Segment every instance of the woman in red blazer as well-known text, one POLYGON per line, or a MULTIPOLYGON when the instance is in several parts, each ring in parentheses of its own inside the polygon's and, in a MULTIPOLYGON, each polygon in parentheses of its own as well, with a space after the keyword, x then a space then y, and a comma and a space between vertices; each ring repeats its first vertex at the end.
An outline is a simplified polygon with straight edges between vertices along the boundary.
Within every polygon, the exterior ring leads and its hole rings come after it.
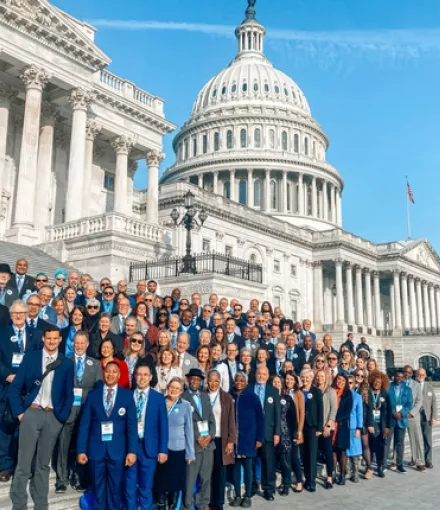
POLYGON ((102 370, 104 371, 105 366, 109 361, 113 361, 119 365, 120 371, 120 377, 118 385, 121 387, 128 389, 130 388, 129 381, 129 376, 128 367, 125 361, 122 361, 115 356, 115 349, 114 345, 112 341, 108 339, 104 339, 101 343, 99 348, 99 352, 102 370))

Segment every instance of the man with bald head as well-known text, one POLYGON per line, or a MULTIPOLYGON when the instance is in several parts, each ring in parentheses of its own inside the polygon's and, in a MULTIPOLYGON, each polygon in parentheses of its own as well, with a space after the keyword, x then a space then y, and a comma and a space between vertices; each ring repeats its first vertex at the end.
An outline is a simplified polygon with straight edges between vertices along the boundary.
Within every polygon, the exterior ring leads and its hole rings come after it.
MULTIPOLYGON (((258 396, 263 410, 264 418, 264 442, 259 450, 259 454, 262 463, 261 482, 264 498, 268 501, 274 501, 276 471, 275 448, 279 444, 281 430, 280 425, 280 397, 277 390, 268 384, 269 372, 267 368, 260 366, 256 372, 256 383, 249 388, 258 396)), ((253 492, 255 493, 258 489, 254 471, 254 475, 253 492)))
POLYGON ((419 368, 416 374, 416 378, 421 387, 422 403, 420 410, 420 418, 423 441, 423 450, 425 463, 425 467, 429 469, 433 469, 432 458, 432 427, 437 421, 437 404, 436 395, 433 387, 430 383, 426 381, 426 372, 424 368, 419 368))

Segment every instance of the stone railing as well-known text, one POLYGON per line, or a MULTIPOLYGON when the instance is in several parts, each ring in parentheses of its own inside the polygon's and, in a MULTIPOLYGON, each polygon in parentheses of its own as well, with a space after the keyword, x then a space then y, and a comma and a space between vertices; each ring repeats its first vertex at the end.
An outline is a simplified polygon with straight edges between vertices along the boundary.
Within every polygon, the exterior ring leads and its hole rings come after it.
POLYGON ((344 242, 351 245, 369 252, 374 255, 377 253, 376 246, 371 242, 340 229, 335 229, 331 230, 317 232, 313 232, 313 241, 316 243, 321 243, 344 242))
POLYGON ((159 115, 163 116, 164 112, 164 104, 163 100, 137 87, 132 83, 117 76, 105 70, 102 70, 95 74, 95 81, 105 88, 110 90, 114 93, 121 96, 130 101, 152 110, 159 115))
POLYGON ((46 228, 46 241, 51 242, 67 240, 83 236, 90 235, 102 232, 118 232, 140 238, 147 239, 154 242, 162 242, 163 232, 161 227, 157 225, 153 225, 139 220, 116 213, 108 213, 101 215, 87 218, 83 218, 78 220, 49 227, 46 228))

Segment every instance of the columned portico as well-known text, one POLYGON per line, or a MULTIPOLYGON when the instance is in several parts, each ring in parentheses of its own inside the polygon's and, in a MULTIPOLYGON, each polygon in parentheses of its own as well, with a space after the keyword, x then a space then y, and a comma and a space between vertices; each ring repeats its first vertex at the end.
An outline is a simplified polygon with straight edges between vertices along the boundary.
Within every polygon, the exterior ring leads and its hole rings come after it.
POLYGON ((410 321, 408 303, 408 278, 406 273, 402 271, 401 275, 401 292, 402 304, 403 326, 403 330, 410 330, 410 321))
POLYGON ((365 286, 365 293, 366 313, 367 327, 372 328, 374 323, 373 319, 372 302, 371 274, 370 269, 365 268, 364 272, 365 286))
POLYGON ((425 325, 423 313, 422 296, 422 286, 420 278, 416 278, 415 282, 416 288, 417 309, 418 315, 418 328, 419 330, 423 330, 425 329, 425 325))
POLYGON ((363 326, 364 319, 363 314, 363 299, 362 276, 362 269, 358 264, 355 269, 356 271, 356 324, 359 326, 363 326))
POLYGON ((248 169, 247 174, 247 180, 248 178, 247 185, 247 204, 250 208, 254 206, 254 184, 253 169, 248 169))
POLYGON ((18 91, 5 84, 0 83, 0 203, 2 194, 5 162, 7 143, 9 117, 11 101, 15 98, 18 93, 18 91))
POLYGON ((300 215, 304 215, 304 191, 303 174, 299 172, 298 177, 298 214, 300 215))
POLYGON ((346 262, 346 288, 347 310, 347 321, 349 325, 353 325, 355 322, 354 311, 353 292, 352 263, 346 262))
POLYGON ((314 289, 313 293, 314 299, 314 320, 315 328, 322 329, 323 315, 323 284, 322 265, 322 261, 317 261, 313 263, 313 275, 314 289))
POLYGON ((381 309, 380 288, 380 275, 378 271, 373 271, 374 287, 374 295, 375 317, 375 325, 376 329, 381 330, 383 329, 383 322, 381 309))
POLYGON ((398 269, 393 271, 394 294, 395 316, 394 327, 400 330, 402 327, 402 310, 401 301, 400 282, 399 273, 398 269))
POLYGON ((429 304, 428 289, 428 284, 426 280, 424 280, 423 282, 422 280, 423 304, 423 308, 425 324, 425 329, 430 332, 431 326, 431 321, 429 304))
POLYGON ((101 131, 101 127, 96 121, 88 121, 86 125, 85 159, 84 166, 84 183, 85 183, 83 195, 83 212, 82 216, 85 217, 90 214, 91 187, 92 177, 94 146, 95 136, 101 131))
POLYGON ((229 180, 230 186, 230 200, 236 201, 236 184, 235 173, 235 169, 231 169, 230 172, 230 182, 229 180))
POLYGON ((431 327, 434 332, 438 329, 438 325, 436 311, 434 288, 434 285, 431 283, 429 283, 428 286, 429 299, 431 316, 431 327))
POLYGON ((336 290, 336 300, 337 306, 336 313, 336 317, 338 325, 344 324, 344 298, 343 285, 342 264, 342 260, 338 259, 335 262, 335 268, 336 290))
POLYGON ((417 304, 415 290, 415 284, 413 275, 409 275, 408 280, 409 293, 409 297, 411 317, 411 327, 413 331, 419 329, 417 309, 417 304))

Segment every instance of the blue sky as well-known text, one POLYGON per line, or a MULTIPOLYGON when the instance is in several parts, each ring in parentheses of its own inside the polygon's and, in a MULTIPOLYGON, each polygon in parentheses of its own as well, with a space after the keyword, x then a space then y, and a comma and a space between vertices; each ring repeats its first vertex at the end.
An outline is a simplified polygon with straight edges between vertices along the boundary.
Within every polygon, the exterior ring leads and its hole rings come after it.
MULTIPOLYGON (((257 17, 268 29, 265 53, 274 65, 292 77, 305 93, 315 118, 330 137, 329 162, 336 166, 345 180, 343 199, 343 223, 345 229, 376 242, 404 239, 406 235, 405 174, 409 179, 416 202, 411 208, 412 237, 427 237, 440 253, 439 207, 440 161, 440 131, 438 122, 440 107, 440 2, 436 0, 264 0, 257 0, 257 17)), ((233 30, 243 19, 247 0, 52 0, 56 5, 79 19, 90 21, 98 27, 96 42, 112 58, 111 71, 164 98, 167 118, 179 126, 188 118, 194 100, 205 83, 233 59, 236 49, 233 30)), ((165 140, 164 150, 167 154, 163 169, 174 162, 171 134, 165 140)), ((146 180, 145 170, 141 168, 136 177, 136 185, 144 188, 146 180)))

